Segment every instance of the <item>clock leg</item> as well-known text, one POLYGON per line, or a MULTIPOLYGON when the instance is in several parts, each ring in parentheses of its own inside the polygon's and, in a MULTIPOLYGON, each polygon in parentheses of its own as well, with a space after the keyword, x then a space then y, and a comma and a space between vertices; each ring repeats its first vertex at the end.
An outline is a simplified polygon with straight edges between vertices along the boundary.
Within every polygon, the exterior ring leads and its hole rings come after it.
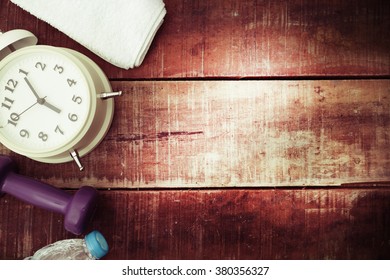
POLYGON ((73 159, 79 168, 80 171, 84 170, 84 168, 82 164, 81 163, 79 155, 77 151, 75 150, 70 150, 70 154, 73 159))

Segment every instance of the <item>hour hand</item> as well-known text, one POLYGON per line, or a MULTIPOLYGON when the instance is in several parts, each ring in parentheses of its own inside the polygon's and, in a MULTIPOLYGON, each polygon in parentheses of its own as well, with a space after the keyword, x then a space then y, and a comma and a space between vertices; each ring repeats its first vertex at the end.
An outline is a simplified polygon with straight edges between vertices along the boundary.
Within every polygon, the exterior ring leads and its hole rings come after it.
POLYGON ((44 97, 43 99, 43 103, 40 103, 43 105, 57 113, 60 113, 61 111, 62 110, 57 107, 46 101, 44 97))

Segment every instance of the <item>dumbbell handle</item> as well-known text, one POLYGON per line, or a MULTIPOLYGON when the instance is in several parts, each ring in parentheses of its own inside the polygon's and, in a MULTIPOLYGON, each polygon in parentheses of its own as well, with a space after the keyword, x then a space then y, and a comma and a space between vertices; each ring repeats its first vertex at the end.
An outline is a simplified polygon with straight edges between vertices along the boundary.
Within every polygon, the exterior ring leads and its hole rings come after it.
POLYGON ((51 211, 63 214, 65 214, 68 203, 71 199, 71 195, 59 189, 55 188, 50 185, 44 183, 27 177, 10 172, 7 177, 4 181, 3 185, 0 190, 28 203, 32 204, 38 207, 51 211))

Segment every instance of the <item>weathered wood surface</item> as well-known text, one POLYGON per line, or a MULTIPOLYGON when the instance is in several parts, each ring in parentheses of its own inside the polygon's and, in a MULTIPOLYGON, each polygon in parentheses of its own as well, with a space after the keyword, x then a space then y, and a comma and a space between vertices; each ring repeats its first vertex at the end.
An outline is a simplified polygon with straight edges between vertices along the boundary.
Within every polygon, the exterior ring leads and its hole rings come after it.
MULTIPOLYGON (((108 239, 111 249, 107 259, 390 259, 389 142, 390 2, 385 0, 312 1, 308 0, 279 1, 265 0, 233 1, 165 0, 168 13, 141 67, 127 71, 112 66, 61 33, 5 0, 0 0, 0 31, 18 28, 28 29, 38 36, 40 43, 76 49, 94 59, 113 81, 114 88, 124 89, 124 95, 116 100, 117 110, 112 128, 104 141, 93 153, 83 159, 87 168, 84 173, 79 173, 73 163, 57 165, 41 164, 14 154, 0 147, 0 153, 11 154, 19 166, 21 173, 61 187, 73 189, 86 184, 97 187, 101 196, 97 213, 89 229, 101 230, 108 239), (224 186, 252 186, 246 189, 219 189, 224 186), (257 186, 290 186, 295 188, 278 188, 256 189, 257 186), (254 81, 221 81, 245 77, 254 81), (274 81, 255 81, 259 78, 278 78, 274 81), (302 189, 302 185, 317 186, 309 189, 302 189), (169 190, 153 187, 174 187, 169 190), (333 189, 328 185, 341 185, 333 189)), ((64 230, 62 216, 38 209, 7 195, 0 198, 0 259, 22 259, 48 243, 74 236, 64 230)))
POLYGON ((159 31, 145 60, 141 67, 130 71, 122 70, 110 65, 53 28, 18 8, 7 0, 0 0, 0 29, 7 30, 18 28, 25 28, 37 35, 41 44, 48 44, 78 49, 95 60, 111 78, 122 79, 177 78, 200 77, 243 77, 316 76, 390 76, 390 2, 386 0, 366 0, 328 1, 296 0, 292 1, 254 0, 245 1, 227 0, 202 1, 196 0, 165 0, 168 13, 162 27, 159 31))
MULTIPOLYGON (((21 157, 16 158, 22 172, 62 187, 80 187, 80 182, 101 188, 202 187, 295 186, 324 186, 355 182, 390 181, 390 80, 360 80, 336 81, 322 80, 318 81, 201 81, 161 82, 114 82, 114 88, 124 90, 124 95, 116 99, 116 113, 112 127, 102 144, 89 155, 83 158, 85 169, 81 174, 74 163, 56 165, 36 163, 21 157)), ((7 153, 6 148, 0 148, 1 153, 7 153)))
MULTIPOLYGON (((280 190, 230 190, 168 191, 101 191, 100 204, 89 229, 99 229, 107 238, 110 248, 110 252, 105 259, 390 259, 390 253, 390 190, 378 189, 280 190)), ((45 212, 18 201, 6 195, 0 199, 0 259, 22 259, 43 246, 58 240, 75 237, 64 231, 62 216, 45 212)))

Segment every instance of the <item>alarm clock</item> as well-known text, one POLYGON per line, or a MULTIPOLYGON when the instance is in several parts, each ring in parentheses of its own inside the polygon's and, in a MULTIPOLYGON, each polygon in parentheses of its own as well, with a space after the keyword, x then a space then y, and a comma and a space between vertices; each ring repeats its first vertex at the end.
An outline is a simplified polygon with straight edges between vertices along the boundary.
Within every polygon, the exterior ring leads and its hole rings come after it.
POLYGON ((108 79, 101 69, 88 57, 71 49, 41 45, 36 45, 37 39, 31 32, 24 30, 12 30, 0 35, 0 141, 4 146, 17 153, 40 162, 51 163, 61 163, 74 160, 80 169, 84 169, 79 159, 92 151, 102 140, 110 128, 114 112, 114 100, 108 97, 119 96, 121 92, 113 92, 108 79))

